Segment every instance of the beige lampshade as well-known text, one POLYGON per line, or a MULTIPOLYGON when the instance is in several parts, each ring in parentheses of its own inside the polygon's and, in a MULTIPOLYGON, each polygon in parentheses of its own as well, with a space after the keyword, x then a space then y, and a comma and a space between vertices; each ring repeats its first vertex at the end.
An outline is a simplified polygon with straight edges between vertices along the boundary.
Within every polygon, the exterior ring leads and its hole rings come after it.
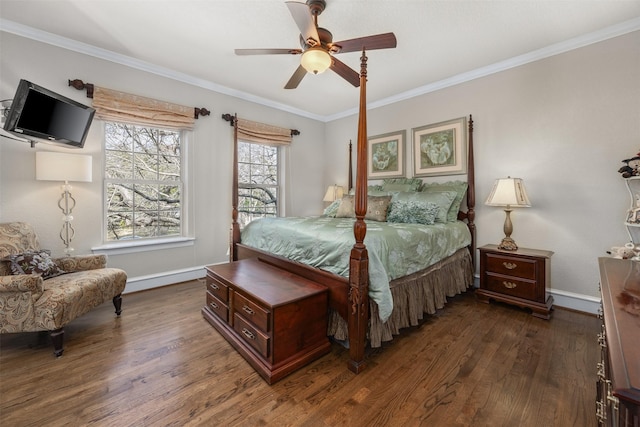
POLYGON ((323 199, 324 202, 332 202, 336 200, 341 199, 344 195, 344 188, 341 186, 336 185, 332 185, 328 187, 328 188, 323 199))
POLYGON ((491 206, 529 207, 531 206, 522 179, 507 177, 507 178, 496 179, 492 190, 485 204, 491 206))
POLYGON ((92 157, 88 155, 69 154, 65 153, 37 151, 36 154, 36 180, 75 182, 92 182, 92 157))
POLYGON ((321 73, 325 71, 331 66, 331 58, 328 52, 323 49, 319 47, 313 47, 306 50, 303 54, 301 58, 301 65, 309 72, 315 74, 321 73))

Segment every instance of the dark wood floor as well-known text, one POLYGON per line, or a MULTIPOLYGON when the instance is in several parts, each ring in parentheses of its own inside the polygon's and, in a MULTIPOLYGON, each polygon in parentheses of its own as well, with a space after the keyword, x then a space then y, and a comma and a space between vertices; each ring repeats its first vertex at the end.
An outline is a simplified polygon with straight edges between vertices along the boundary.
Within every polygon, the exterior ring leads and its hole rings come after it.
POLYGON ((46 334, 0 334, 0 426, 96 425, 103 426, 180 426, 186 425, 299 426, 595 426, 595 368, 599 351, 595 337, 601 326, 597 318, 556 308, 551 321, 540 320, 516 308, 498 304, 487 305, 477 302, 472 292, 452 299, 445 310, 378 351, 370 352, 368 368, 358 376, 347 370, 347 351, 334 343, 331 353, 269 387, 222 337, 201 317, 200 309, 204 304, 204 283, 191 282, 124 296, 122 318, 115 319, 112 304, 103 305, 67 326, 64 356, 55 360, 46 334))

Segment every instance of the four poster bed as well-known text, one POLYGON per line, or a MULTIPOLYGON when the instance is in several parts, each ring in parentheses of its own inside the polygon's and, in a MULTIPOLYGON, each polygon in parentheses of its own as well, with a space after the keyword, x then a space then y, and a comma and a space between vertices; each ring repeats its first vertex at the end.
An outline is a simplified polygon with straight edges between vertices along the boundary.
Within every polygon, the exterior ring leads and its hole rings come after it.
MULTIPOLYGON (((355 218, 319 218, 320 223, 305 224, 309 219, 296 218, 286 224, 286 218, 254 221, 241 232, 238 222, 238 161, 234 158, 232 226, 230 240, 230 261, 254 258, 321 284, 329 289, 329 320, 328 335, 345 342, 349 349, 349 369, 357 374, 364 369, 367 341, 373 347, 380 346, 382 341, 387 341, 402 328, 416 325, 425 313, 433 313, 444 306, 447 298, 463 292, 472 285, 475 245, 474 207, 475 203, 473 146, 473 120, 469 117, 466 191, 459 198, 464 200, 459 211, 453 213, 453 221, 431 225, 392 223, 369 221, 368 203, 367 168, 366 77, 366 56, 364 50, 361 60, 358 136, 356 151, 357 166, 353 201, 355 218), (411 243, 406 252, 420 253, 431 251, 438 252, 437 256, 427 254, 404 269, 390 273, 408 254, 395 251, 411 232, 423 236, 421 241, 411 243), (295 253, 305 239, 310 240, 312 249, 303 249, 296 252, 312 252, 314 258, 322 261, 308 265, 286 251, 295 253), (276 236, 289 236, 291 240, 287 242, 279 241, 276 246, 290 248, 281 252, 274 246, 262 243, 273 241, 276 236), (333 229, 334 234, 324 238, 318 233, 320 228, 333 229), (387 227, 397 240, 387 241, 387 227), (295 233, 299 230, 314 230, 305 236, 295 233), (456 243, 452 246, 443 244, 453 236, 456 243), (276 229, 265 228, 267 223, 275 223, 276 229), (327 244, 329 240, 338 241, 338 247, 327 244), (345 240, 344 230, 348 230, 349 239, 345 240), (248 229, 258 229, 250 233, 248 229)), ((235 132, 235 156, 237 156, 237 126, 235 132)))

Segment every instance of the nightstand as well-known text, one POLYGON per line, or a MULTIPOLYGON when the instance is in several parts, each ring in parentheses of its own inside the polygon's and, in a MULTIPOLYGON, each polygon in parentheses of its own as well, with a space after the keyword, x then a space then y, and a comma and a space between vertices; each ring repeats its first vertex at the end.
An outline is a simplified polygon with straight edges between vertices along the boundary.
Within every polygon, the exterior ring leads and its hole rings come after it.
POLYGON ((554 298, 546 293, 550 283, 550 259, 553 254, 552 251, 521 248, 515 251, 506 251, 498 249, 497 245, 490 244, 479 248, 480 254, 480 288, 475 291, 479 300, 488 303, 491 299, 531 309, 534 316, 546 319, 550 318, 554 298))

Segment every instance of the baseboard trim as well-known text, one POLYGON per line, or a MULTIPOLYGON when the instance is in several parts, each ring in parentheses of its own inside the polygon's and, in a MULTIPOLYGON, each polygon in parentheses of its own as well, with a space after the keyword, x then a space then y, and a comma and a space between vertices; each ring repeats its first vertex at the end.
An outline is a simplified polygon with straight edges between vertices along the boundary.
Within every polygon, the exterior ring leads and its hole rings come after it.
POLYGON ((187 281, 200 279, 205 277, 205 273, 204 266, 185 269, 177 270, 142 276, 128 278, 126 287, 123 294, 127 294, 174 284, 187 281))
POLYGON ((554 297, 554 306, 562 307, 577 311, 593 314, 597 314, 600 306, 600 298, 554 289, 550 289, 550 294, 554 297))
MULTIPOLYGON (((204 266, 199 266, 186 269, 177 270, 148 275, 129 278, 125 289, 124 294, 146 290, 192 280, 201 279, 205 277, 205 271, 204 266)), ((553 297, 555 306, 592 314, 597 314, 600 304, 600 298, 550 288, 549 292, 553 297)), ((479 287, 478 276, 474 277, 474 287, 479 287)))

